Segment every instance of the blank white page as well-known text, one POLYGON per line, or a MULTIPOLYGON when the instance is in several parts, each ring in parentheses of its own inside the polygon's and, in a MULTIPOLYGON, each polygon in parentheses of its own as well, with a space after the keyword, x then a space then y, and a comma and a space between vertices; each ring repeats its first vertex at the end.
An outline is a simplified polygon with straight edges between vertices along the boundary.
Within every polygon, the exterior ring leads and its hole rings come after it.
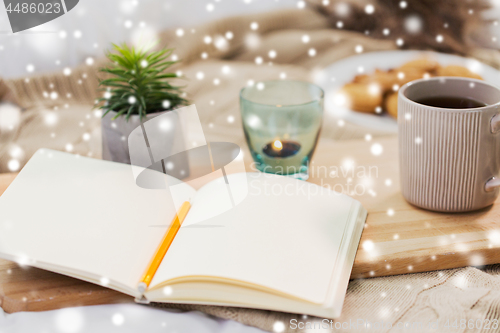
MULTIPOLYGON (((190 224, 190 216, 200 216, 205 211, 210 211, 218 202, 217 198, 225 196, 223 187, 216 186, 217 180, 199 189, 192 203, 192 208, 167 253, 152 282, 151 287, 173 278, 192 276, 208 276, 239 280, 269 288, 322 305, 328 293, 344 231, 355 200, 346 196, 312 184, 282 176, 255 173, 248 175, 248 186, 249 192, 247 198, 233 209, 202 222, 190 224)), ((241 176, 237 174, 228 176, 230 184, 233 178, 241 176)))
MULTIPOLYGON (((175 209, 167 190, 143 189, 136 185, 130 165, 103 161, 50 150, 39 150, 28 163, 0 199, 0 256, 35 266, 53 266, 69 272, 75 272, 85 278, 99 281, 134 291, 146 267, 175 215, 175 209)), ((186 199, 194 194, 194 189, 186 187, 186 199)))

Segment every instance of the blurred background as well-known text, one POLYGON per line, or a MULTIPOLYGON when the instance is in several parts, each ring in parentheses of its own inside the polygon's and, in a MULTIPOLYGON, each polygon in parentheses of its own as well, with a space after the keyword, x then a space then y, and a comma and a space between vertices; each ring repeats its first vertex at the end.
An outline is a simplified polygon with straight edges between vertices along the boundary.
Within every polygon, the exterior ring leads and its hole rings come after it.
MULTIPOLYGON (((21 33, 12 34, 5 11, 0 9, 0 74, 2 78, 21 77, 51 71, 61 71, 68 66, 72 67, 84 62, 87 57, 101 57, 111 42, 139 39, 145 35, 152 36, 164 29, 182 28, 186 30, 197 25, 229 16, 266 12, 282 9, 301 8, 306 6, 305 1, 289 0, 209 0, 205 1, 157 0, 81 0, 75 10, 55 20, 21 33)), ((492 38, 488 41, 484 34, 478 33, 476 42, 484 46, 499 47, 500 25, 491 23, 489 27, 491 33, 486 35, 492 38)), ((500 17, 500 0, 491 0, 491 9, 480 14, 484 17, 494 20, 500 17)), ((349 1, 345 2, 332 0, 327 3, 342 16, 347 15, 349 1)), ((408 14, 409 20, 407 25, 411 29, 419 26, 418 17, 408 14)), ((372 1, 355 1, 356 5, 364 3, 377 3, 372 1)), ((476 1, 462 1, 462 3, 473 3, 476 1)), ((438 1, 444 3, 453 3, 453 1, 438 1)))
POLYGON ((22 77, 35 74, 60 70, 81 64, 89 57, 104 56, 104 50, 109 49, 111 42, 132 41, 147 37, 154 38, 159 31, 170 28, 179 28, 186 29, 197 25, 229 16, 263 12, 286 8, 293 8, 297 6, 297 0, 215 0, 211 1, 151 0, 81 0, 73 11, 55 20, 23 32, 12 34, 6 11, 0 9, 0 75, 4 78, 22 77))

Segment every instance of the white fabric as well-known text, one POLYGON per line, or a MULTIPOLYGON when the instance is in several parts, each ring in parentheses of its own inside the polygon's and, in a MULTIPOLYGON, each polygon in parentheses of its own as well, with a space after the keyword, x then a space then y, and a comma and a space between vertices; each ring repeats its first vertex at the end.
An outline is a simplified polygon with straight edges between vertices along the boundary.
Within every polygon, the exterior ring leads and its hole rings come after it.
POLYGON ((159 332, 164 333, 257 333, 264 332, 256 328, 249 327, 233 321, 216 319, 199 312, 186 312, 182 313, 174 310, 165 310, 134 304, 119 304, 115 305, 107 305, 69 308, 55 311, 37 312, 24 312, 7 315, 0 308, 0 332, 5 333, 36 332, 81 333, 109 333, 113 332, 128 333, 142 332, 153 333, 159 332))

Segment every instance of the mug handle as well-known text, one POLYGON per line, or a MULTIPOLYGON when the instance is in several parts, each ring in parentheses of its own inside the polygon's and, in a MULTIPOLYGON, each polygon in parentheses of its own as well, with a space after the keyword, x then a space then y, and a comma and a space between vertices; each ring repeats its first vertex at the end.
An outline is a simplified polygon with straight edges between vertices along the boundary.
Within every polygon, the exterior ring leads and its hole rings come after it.
MULTIPOLYGON (((494 134, 500 132, 500 114, 496 114, 496 115, 492 117, 490 124, 491 133, 494 134)), ((488 193, 489 192, 493 191, 495 188, 500 187, 500 179, 495 177, 493 177, 485 183, 485 189, 488 193)))

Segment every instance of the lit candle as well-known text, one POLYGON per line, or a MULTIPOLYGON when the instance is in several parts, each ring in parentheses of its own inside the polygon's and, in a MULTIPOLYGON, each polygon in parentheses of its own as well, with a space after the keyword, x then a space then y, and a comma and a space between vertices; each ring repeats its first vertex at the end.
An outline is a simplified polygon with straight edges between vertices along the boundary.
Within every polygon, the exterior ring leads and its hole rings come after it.
POLYGON ((291 141, 282 140, 276 140, 273 142, 269 143, 264 146, 263 151, 268 157, 279 158, 284 158, 293 156, 298 153, 301 147, 299 143, 291 141))

